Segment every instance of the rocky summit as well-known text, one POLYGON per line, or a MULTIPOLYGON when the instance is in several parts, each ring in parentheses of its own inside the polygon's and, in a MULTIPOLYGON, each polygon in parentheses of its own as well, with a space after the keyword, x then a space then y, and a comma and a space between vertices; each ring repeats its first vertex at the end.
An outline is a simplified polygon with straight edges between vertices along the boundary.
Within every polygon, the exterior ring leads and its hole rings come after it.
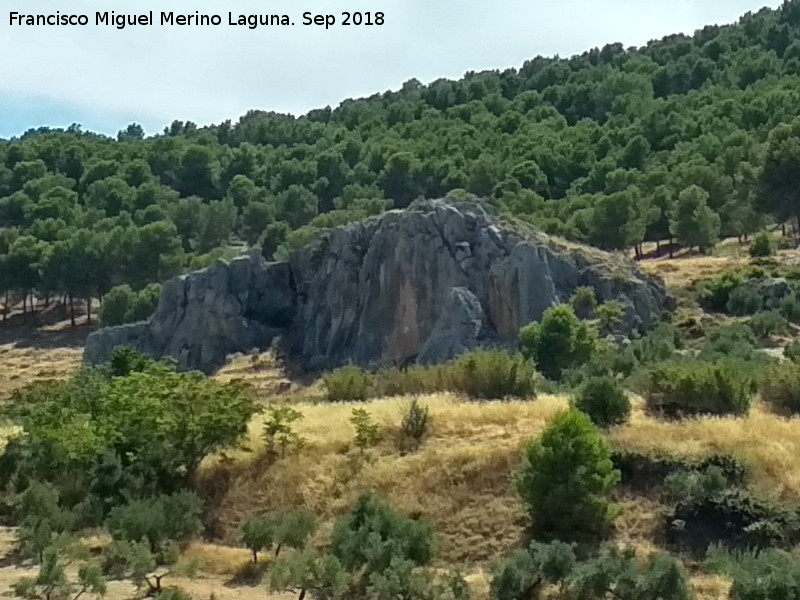
POLYGON ((195 369, 210 373, 223 364, 229 354, 268 347, 278 335, 288 341, 292 353, 310 369, 330 368, 350 362, 368 367, 442 361, 479 345, 513 341, 521 327, 540 318, 549 307, 567 300, 580 285, 594 288, 599 301, 620 300, 625 310, 625 328, 630 331, 647 327, 672 305, 662 283, 622 257, 558 240, 520 226, 502 223, 477 204, 439 200, 413 203, 410 207, 329 231, 319 241, 291 253, 287 261, 267 263, 257 252, 167 281, 156 310, 147 322, 98 330, 89 337, 83 359, 91 365, 105 361, 116 346, 129 345, 156 357, 173 356, 181 369, 195 369))

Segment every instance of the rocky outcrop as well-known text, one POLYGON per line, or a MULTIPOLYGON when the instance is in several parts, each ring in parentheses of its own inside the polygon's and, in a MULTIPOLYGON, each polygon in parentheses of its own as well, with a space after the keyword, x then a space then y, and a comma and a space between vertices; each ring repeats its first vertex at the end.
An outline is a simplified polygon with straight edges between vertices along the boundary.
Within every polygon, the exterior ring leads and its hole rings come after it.
POLYGON ((292 253, 287 262, 265 263, 257 253, 171 280, 164 286, 158 309, 147 323, 100 330, 89 337, 84 357, 89 364, 105 361, 114 345, 132 345, 154 356, 173 356, 181 368, 211 371, 222 365, 227 355, 268 345, 277 334, 286 336, 295 354, 310 368, 325 368, 349 362, 369 366, 443 360, 486 341, 514 339, 520 327, 541 317, 546 308, 567 300, 578 286, 592 286, 601 301, 616 299, 624 303, 626 329, 644 328, 671 306, 662 283, 620 257, 555 240, 543 234, 500 224, 478 204, 426 201, 355 224, 331 230, 318 242, 292 253))

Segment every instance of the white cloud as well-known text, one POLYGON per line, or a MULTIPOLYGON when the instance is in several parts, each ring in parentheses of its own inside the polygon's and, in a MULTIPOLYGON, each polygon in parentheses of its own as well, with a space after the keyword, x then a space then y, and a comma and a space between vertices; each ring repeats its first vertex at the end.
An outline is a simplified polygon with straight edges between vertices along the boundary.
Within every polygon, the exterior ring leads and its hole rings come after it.
MULTIPOLYGON (((627 46, 679 31, 689 32, 708 23, 734 21, 741 13, 759 8, 748 0, 652 0, 646 3, 632 0, 563 0, 559 2, 500 0, 491 3, 478 0, 396 0, 337 2, 318 0, 239 0, 232 2, 201 0, 143 4, 138 0, 73 1, 69 4, 54 0, 5 0, 0 19, 0 96, 22 95, 75 108, 77 121, 86 114, 135 115, 138 121, 166 124, 175 118, 203 123, 234 119, 252 108, 301 113, 313 107, 337 104, 341 99, 393 89, 414 76, 424 82, 440 77, 459 77, 467 70, 516 66, 536 55, 568 55, 610 42, 621 41, 627 46), (226 23, 228 10, 238 13, 287 13, 295 20, 295 27, 250 29, 229 27, 141 28, 67 27, 29 28, 9 25, 10 10, 29 13, 73 12, 94 15, 95 10, 140 13, 153 8, 156 18, 166 3, 175 12, 221 13, 226 23), (357 10, 385 13, 386 25, 379 27, 338 27, 328 30, 300 25, 302 12, 329 13, 357 10)), ((0 110, 0 131, 9 126, 0 110)))

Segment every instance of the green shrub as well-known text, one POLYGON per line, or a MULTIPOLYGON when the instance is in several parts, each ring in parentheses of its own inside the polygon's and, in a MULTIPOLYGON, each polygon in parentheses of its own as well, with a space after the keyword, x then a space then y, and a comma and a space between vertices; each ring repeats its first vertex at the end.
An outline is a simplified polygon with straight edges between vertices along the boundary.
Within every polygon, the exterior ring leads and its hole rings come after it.
POLYGON ((288 405, 272 406, 267 409, 268 416, 264 425, 263 436, 266 444, 267 454, 276 455, 279 447, 281 456, 285 456, 286 449, 301 449, 305 444, 305 440, 294 428, 294 423, 302 420, 304 416, 302 412, 288 405))
POLYGON ((726 311, 730 314, 738 316, 746 316, 754 314, 761 310, 763 306, 763 299, 761 295, 754 286, 748 284, 744 284, 731 291, 726 307, 726 311))
POLYGON ((609 301, 601 305, 596 312, 600 331, 604 334, 610 334, 617 330, 623 321, 624 313, 622 305, 617 301, 609 301))
POLYGON ((766 311, 755 314, 747 323, 748 326, 758 338, 767 338, 774 335, 784 335, 788 330, 788 322, 784 316, 778 311, 766 311))
POLYGON ((622 424, 628 420, 631 410, 631 403, 626 393, 617 380, 610 377, 591 378, 581 387, 573 401, 573 406, 588 416, 597 427, 604 428, 622 424))
POLYGON ((134 542, 145 540, 149 543, 152 552, 162 552, 163 542, 170 541, 184 542, 196 534, 201 530, 202 501, 194 494, 187 491, 171 495, 145 500, 135 500, 126 505, 113 508, 106 521, 106 527, 115 540, 134 542))
POLYGON ((161 285, 153 282, 137 293, 127 284, 112 288, 104 298, 100 310, 99 319, 101 327, 106 327, 147 320, 156 310, 161 292, 161 285))
POLYGON ((580 319, 585 320, 594 318, 596 309, 598 304, 594 289, 590 287, 579 287, 571 297, 569 302, 576 316, 580 319))
POLYGON ((589 361, 596 348, 596 337, 587 324, 579 320, 569 305, 560 305, 547 310, 544 314, 540 323, 533 323, 521 328, 519 337, 521 352, 526 358, 534 360, 541 373, 550 380, 559 381, 564 371, 584 364, 589 361))
POLYGON ((524 453, 522 465, 516 479, 516 488, 529 510, 534 535, 540 538, 567 541, 580 540, 605 535, 608 531, 616 512, 609 501, 610 493, 619 481, 620 473, 613 468, 610 445, 587 416, 575 409, 558 414, 547 426, 540 437, 530 443, 524 453))
POLYGON ((354 426, 355 432, 354 443, 363 453, 366 448, 376 445, 379 442, 381 437, 378 425, 372 421, 371 415, 364 408, 354 408, 351 412, 350 422, 354 426))
POLYGON ((800 564, 794 556, 788 552, 773 548, 759 549, 732 550, 718 543, 708 549, 703 566, 705 570, 723 575, 733 582, 728 596, 729 600, 775 600, 780 597, 789 600, 800 598, 800 564))
POLYGON ((797 294, 797 292, 793 292, 782 299, 779 309, 781 314, 791 323, 800 323, 800 299, 797 294))
POLYGON ((692 415, 742 415, 748 413, 751 402, 751 380, 736 363, 731 362, 709 363, 701 361, 676 361, 655 365, 649 369, 645 378, 643 394, 646 404, 651 411, 671 416, 692 415))
POLYGON ((794 341, 785 347, 783 353, 784 357, 794 363, 800 363, 800 342, 794 341))
POLYGON ((570 598, 590 599, 613 598, 620 600, 691 600, 693 596, 688 575, 681 561, 665 553, 653 553, 644 561, 640 560, 633 548, 619 549, 613 546, 609 551, 589 560, 576 570, 569 581, 570 598))
POLYGON ((795 249, 797 246, 797 242, 793 237, 789 236, 780 236, 776 242, 777 248, 781 250, 791 249, 795 249))
POLYGON ((371 385, 371 375, 364 370, 358 367, 352 365, 348 365, 324 374, 322 378, 327 400, 334 402, 363 401, 367 400, 371 385))
POLYGON ((768 404, 778 413, 796 415, 800 414, 800 365, 793 362, 772 365, 766 369, 761 378, 759 388, 762 401, 768 404))
POLYGON ((400 426, 401 440, 403 448, 410 444, 413 449, 417 449, 428 432, 431 424, 431 417, 427 406, 422 406, 416 398, 414 398, 403 413, 400 426))
POLYGON ((241 539, 244 544, 252 553, 254 563, 258 563, 258 552, 275 548, 274 556, 278 557, 284 545, 299 550, 304 549, 309 539, 317 529, 317 522, 314 514, 302 509, 290 509, 275 512, 262 516, 249 518, 242 527, 241 539))
POLYGON ((518 600, 522 598, 539 598, 544 586, 563 584, 576 567, 577 561, 573 548, 569 545, 559 542, 544 544, 534 542, 528 549, 516 551, 513 555, 496 569, 491 580, 491 597, 495 600, 518 600))
POLYGON ((512 354, 504 350, 497 349, 475 350, 463 355, 455 361, 456 374, 454 384, 455 391, 461 392, 473 399, 496 399, 515 398, 532 399, 535 395, 535 391, 537 374, 533 366, 520 355, 512 354))
POLYGON ((703 306, 711 310, 718 311, 725 311, 732 291, 740 286, 745 282, 739 274, 733 273, 725 273, 715 278, 702 283, 700 291, 700 299, 703 306))
POLYGON ((394 559, 407 560, 416 565, 426 565, 431 561, 433 554, 433 528, 426 520, 407 517, 400 514, 379 498, 371 494, 362 494, 350 510, 335 522, 330 540, 330 552, 350 572, 363 569, 366 574, 385 571, 394 559))
POLYGON ((431 366, 415 365, 403 370, 394 368, 381 371, 375 375, 372 387, 373 394, 379 397, 403 395, 414 395, 444 392, 452 392, 462 394, 474 399, 533 398, 538 377, 534 366, 524 359, 521 355, 513 354, 501 349, 478 349, 462 355, 443 364, 431 366))
POLYGON ((751 257, 755 258, 772 256, 776 253, 775 244, 769 234, 765 232, 761 232, 755 236, 749 247, 749 253, 751 257))

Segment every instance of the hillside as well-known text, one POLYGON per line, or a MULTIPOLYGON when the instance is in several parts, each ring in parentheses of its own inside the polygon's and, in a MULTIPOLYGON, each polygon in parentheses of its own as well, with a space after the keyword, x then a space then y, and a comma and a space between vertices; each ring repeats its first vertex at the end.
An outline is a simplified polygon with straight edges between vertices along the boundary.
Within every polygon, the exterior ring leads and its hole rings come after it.
POLYGON ((568 58, 533 58, 518 69, 467 74, 459 81, 407 82, 400 89, 295 116, 253 111, 238 120, 208 127, 178 122, 150 137, 134 122, 112 140, 71 126, 66 132, 39 128, 0 146, 0 596, 34 599, 309 600, 800 600, 800 0, 787 0, 780 8, 629 49, 615 43, 568 58))
MULTIPOLYGON (((244 381, 253 386, 262 407, 290 406, 303 416, 292 429, 303 441, 303 446, 276 459, 267 454, 262 430, 269 415, 254 416, 242 447, 204 461, 195 488, 207 504, 206 535, 212 535, 213 544, 197 540, 186 547, 169 581, 202 599, 212 590, 218 599, 264 597, 264 586, 248 583, 248 551, 240 546, 240 527, 250 516, 289 508, 309 510, 321 521, 315 543, 323 543, 333 524, 364 490, 373 490, 404 514, 419 514, 433 523, 437 539, 436 569, 459 568, 477 599, 489 598, 493 568, 524 544, 530 523, 524 506, 512 485, 524 449, 568 404, 572 391, 557 394, 539 393, 535 400, 475 402, 457 393, 422 394, 416 399, 429 409, 433 424, 420 449, 410 452, 401 448, 400 421, 411 400, 407 397, 382 397, 363 402, 326 403, 326 385, 322 381, 286 383, 281 364, 268 354, 233 357, 215 377, 218 382, 244 381), (378 427, 381 441, 363 452, 354 446, 352 409, 364 408, 378 427)), ((664 496, 663 476, 647 472, 657 465, 637 457, 658 456, 678 464, 695 464, 724 457, 747 470, 742 487, 761 501, 791 509, 800 490, 799 423, 776 414, 766 402, 757 400, 747 416, 697 417, 672 422, 648 411, 644 398, 633 393, 633 412, 628 422, 607 432, 615 452, 634 457, 612 499, 622 510, 614 525, 613 542, 635 548, 640 558, 665 549, 680 557, 686 566, 695 598, 705 600, 727 597, 731 579, 709 570, 696 555, 676 550, 663 526, 673 508, 664 496)), ((642 263, 643 269, 666 275, 670 293, 678 296, 680 304, 674 320, 690 348, 702 349, 718 329, 749 320, 712 311, 698 304, 697 284, 752 268, 744 247, 731 239, 720 245, 716 256, 653 259, 642 263)), ((80 348, 29 350, 24 339, 0 352, 4 372, 14 373, 5 391, 56 375, 65 376, 78 367, 80 348), (28 360, 32 368, 20 368, 28 360), (51 362, 56 368, 40 368, 51 362)), ((38 338, 40 346, 53 345, 66 321, 17 335, 38 338)), ((792 324, 789 329, 756 343, 761 348, 782 348, 800 333, 792 324)), ((33 569, 24 565, 0 567, 0 590, 33 569)), ((783 250, 775 257, 773 270, 789 272, 797 265, 797 251, 783 250)), ((132 588, 123 582, 111 582, 110 598, 128 598, 132 588)), ((8 530, 3 537, 11 549, 16 530, 8 530)), ((640 389, 635 377, 625 381, 631 389, 640 389)), ((90 543, 105 547, 103 536, 90 543)))
POLYGON ((244 245, 259 243, 267 257, 283 257, 327 228, 408 204, 417 197, 438 198, 455 191, 484 198, 504 211, 548 231, 608 249, 640 249, 641 243, 673 241, 688 247, 710 247, 718 237, 747 235, 760 229, 767 214, 782 219, 792 215, 780 185, 796 190, 796 182, 781 175, 799 160, 784 145, 798 112, 800 3, 791 0, 777 10, 745 15, 734 25, 707 27, 690 36, 670 36, 636 49, 613 44, 568 58, 534 58, 515 70, 468 73, 459 81, 407 82, 400 90, 348 101, 298 117, 254 111, 237 120, 206 128, 178 122, 150 138, 134 123, 114 140, 83 131, 78 124, 66 131, 32 130, 16 140, 0 141, 0 289, 11 293, 13 304, 36 291, 40 299, 62 296, 70 303, 105 298, 114 286, 131 285, 114 293, 104 321, 111 325, 152 313, 155 291, 146 286, 239 252, 244 245), (703 206, 700 230, 688 218, 703 206))

